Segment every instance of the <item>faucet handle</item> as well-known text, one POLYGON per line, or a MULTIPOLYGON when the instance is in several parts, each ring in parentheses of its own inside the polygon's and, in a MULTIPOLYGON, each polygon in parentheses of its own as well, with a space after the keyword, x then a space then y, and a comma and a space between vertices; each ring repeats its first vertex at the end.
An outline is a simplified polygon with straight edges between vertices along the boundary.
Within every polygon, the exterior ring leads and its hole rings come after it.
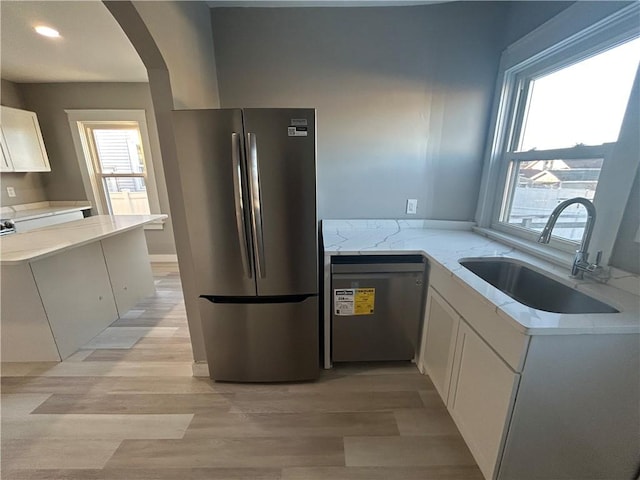
POLYGON ((586 271, 590 272, 594 272, 601 269, 600 264, 599 266, 602 256, 602 251, 598 251, 596 254, 596 258, 595 262, 592 264, 588 263, 590 262, 585 262, 587 263, 586 267, 586 271))

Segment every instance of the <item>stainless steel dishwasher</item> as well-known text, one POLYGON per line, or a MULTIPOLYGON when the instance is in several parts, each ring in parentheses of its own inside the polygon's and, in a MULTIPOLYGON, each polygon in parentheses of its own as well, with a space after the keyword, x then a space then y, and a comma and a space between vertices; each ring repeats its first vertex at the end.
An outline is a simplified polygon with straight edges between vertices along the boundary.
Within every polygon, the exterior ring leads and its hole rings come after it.
POLYGON ((379 256, 338 256, 332 258, 332 323, 331 327, 332 361, 376 361, 409 360, 414 358, 418 341, 421 315, 427 274, 427 265, 423 256, 415 255, 379 256))

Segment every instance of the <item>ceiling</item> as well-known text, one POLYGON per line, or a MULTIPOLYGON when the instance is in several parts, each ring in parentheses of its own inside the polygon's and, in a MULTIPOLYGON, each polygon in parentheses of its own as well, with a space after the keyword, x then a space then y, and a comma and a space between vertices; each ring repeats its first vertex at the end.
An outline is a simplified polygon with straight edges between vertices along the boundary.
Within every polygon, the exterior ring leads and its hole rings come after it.
MULTIPOLYGON (((113 17, 100 0, 49 1, 0 0, 0 41, 1 53, 0 76, 4 79, 18 83, 88 82, 147 82, 147 72, 137 53, 113 17), (36 34, 32 28, 38 24, 44 24, 56 28, 61 34, 61 38, 51 39, 36 34)), ((276 7, 297 6, 377 6, 431 4, 440 1, 405 0, 218 0, 205 2, 211 7, 246 6, 276 7)))
POLYGON ((450 0, 358 0, 210 0, 206 2, 210 7, 352 7, 391 6, 400 6, 423 5, 437 3, 443 3, 450 0))
POLYGON ((0 77, 18 83, 81 82, 147 82, 147 72, 139 56, 111 14, 100 0, 68 1, 16 1, 0 0, 0 43, 1 51, 0 77), (59 30, 61 38, 52 39, 37 35, 33 29, 36 24, 45 24, 59 30))

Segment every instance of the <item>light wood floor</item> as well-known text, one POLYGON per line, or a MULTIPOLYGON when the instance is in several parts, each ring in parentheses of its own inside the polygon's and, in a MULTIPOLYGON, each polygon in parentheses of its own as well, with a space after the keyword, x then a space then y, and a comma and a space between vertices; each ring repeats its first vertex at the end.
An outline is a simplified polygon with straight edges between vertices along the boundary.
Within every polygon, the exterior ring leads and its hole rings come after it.
POLYGON ((63 363, 2 364, 1 416, 1 479, 104 480, 198 479, 375 480, 479 480, 483 477, 429 380, 410 363, 339 366, 323 373, 318 382, 268 385, 215 383, 208 379, 191 377, 192 356, 177 266, 154 265, 157 293, 142 302, 63 363))

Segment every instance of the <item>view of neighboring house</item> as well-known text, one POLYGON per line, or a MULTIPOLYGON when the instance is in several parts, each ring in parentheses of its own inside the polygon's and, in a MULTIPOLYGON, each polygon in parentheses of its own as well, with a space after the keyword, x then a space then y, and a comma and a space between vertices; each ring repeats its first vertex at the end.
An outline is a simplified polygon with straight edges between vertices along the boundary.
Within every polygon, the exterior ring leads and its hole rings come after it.
MULTIPOLYGON (((537 230, 542 230, 551 211, 561 202, 570 198, 581 197, 593 200, 602 166, 602 159, 579 159, 575 160, 545 160, 522 162, 517 173, 517 184, 512 201, 512 210, 508 223, 520 225, 537 230)), ((586 210, 576 205, 568 209, 562 215, 559 220, 554 233, 566 239, 580 240, 587 216, 586 210)))

